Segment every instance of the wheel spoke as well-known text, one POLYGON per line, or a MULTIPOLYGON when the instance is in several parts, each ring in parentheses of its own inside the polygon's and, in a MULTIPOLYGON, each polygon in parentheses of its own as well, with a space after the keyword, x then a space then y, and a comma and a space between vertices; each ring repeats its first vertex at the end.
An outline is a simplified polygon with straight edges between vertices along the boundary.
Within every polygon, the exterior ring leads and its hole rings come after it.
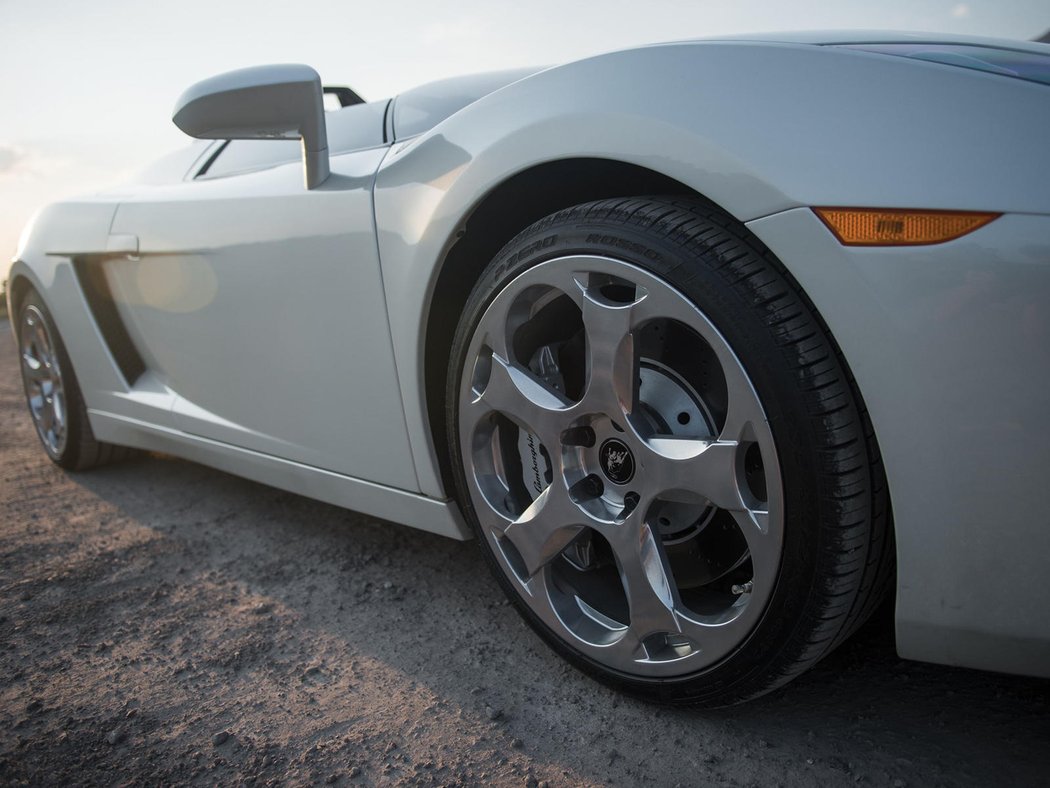
POLYGON ((572 405, 565 396, 543 384, 527 372, 493 354, 489 378, 483 389, 472 404, 484 412, 497 411, 537 434, 543 443, 549 447, 556 446, 561 429, 566 421, 564 411, 572 405))
POLYGON ((687 492, 699 494, 717 507, 733 511, 745 509, 738 486, 737 471, 739 444, 734 441, 709 441, 669 436, 656 436, 646 442, 653 451, 645 460, 646 474, 650 486, 661 492, 687 492))
POLYGON ((50 338, 42 320, 36 320, 33 325, 33 342, 37 350, 37 354, 41 361, 52 356, 52 351, 50 338))
POLYGON ((587 374, 588 386, 585 398, 590 408, 597 411, 631 413, 634 407, 636 388, 635 360, 631 329, 635 304, 619 304, 599 300, 584 290, 582 306, 582 316, 587 338, 587 374))
POLYGON ((35 357, 31 353, 27 352, 23 354, 23 369, 27 377, 31 380, 37 382, 51 379, 51 370, 40 360, 35 357))
POLYGON ((717 622, 703 622, 692 619, 686 616, 681 617, 681 633, 686 636, 693 645, 707 653, 712 659, 724 654, 737 644, 744 633, 741 629, 741 620, 739 615, 731 615, 725 620, 717 622))
POLYGON ((53 392, 51 407, 52 408, 56 434, 60 436, 64 430, 65 420, 65 406, 64 395, 61 390, 57 389, 53 392))
POLYGON ((45 398, 42 402, 39 412, 39 422, 41 430, 46 434, 50 432, 55 423, 53 402, 48 402, 45 398))
POLYGON ((769 511, 762 509, 751 509, 743 508, 733 512, 734 517, 741 529, 746 535, 749 530, 756 529, 761 532, 768 530, 769 516, 769 511))
MULTIPOLYGON (((765 416, 753 387, 741 368, 735 363, 730 364, 723 360, 723 370, 725 375, 728 395, 728 410, 725 423, 719 437, 722 441, 737 441, 742 439, 749 426, 753 431, 756 425, 764 424, 765 416)), ((722 353, 729 354, 728 349, 724 349, 722 353)))
POLYGON ((559 555, 583 530, 583 526, 573 523, 581 514, 578 508, 571 502, 563 485, 558 481, 547 486, 520 517, 505 528, 502 535, 512 543, 522 559, 527 576, 531 578, 544 566, 559 555))
POLYGON ((631 636, 641 643, 652 634, 681 632, 681 625, 675 611, 676 599, 675 586, 658 541, 647 524, 637 517, 630 519, 637 525, 633 528, 625 524, 617 538, 610 540, 616 555, 629 607, 631 636))
POLYGON ((769 512, 764 510, 743 509, 732 512, 733 517, 748 544, 748 549, 752 563, 755 583, 772 584, 778 567, 781 546, 779 541, 769 527, 769 512))

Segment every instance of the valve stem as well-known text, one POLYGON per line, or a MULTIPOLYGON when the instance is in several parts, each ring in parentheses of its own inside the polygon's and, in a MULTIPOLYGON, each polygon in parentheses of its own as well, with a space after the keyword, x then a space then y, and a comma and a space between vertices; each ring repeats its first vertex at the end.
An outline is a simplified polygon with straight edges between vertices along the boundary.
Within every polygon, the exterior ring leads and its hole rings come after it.
POLYGON ((731 590, 734 595, 741 595, 747 593, 751 593, 753 589, 753 581, 748 581, 742 584, 736 584, 732 585, 731 590))

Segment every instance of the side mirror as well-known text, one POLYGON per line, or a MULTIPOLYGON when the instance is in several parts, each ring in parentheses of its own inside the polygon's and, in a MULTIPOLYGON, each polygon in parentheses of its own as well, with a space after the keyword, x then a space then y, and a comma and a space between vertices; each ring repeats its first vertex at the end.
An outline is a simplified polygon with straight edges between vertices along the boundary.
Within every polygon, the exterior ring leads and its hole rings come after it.
POLYGON ((325 181, 330 173, 322 87, 318 72, 306 65, 288 64, 260 66, 228 72, 196 83, 183 93, 177 101, 172 120, 178 128, 192 137, 208 139, 302 139, 306 188, 313 189, 325 181))

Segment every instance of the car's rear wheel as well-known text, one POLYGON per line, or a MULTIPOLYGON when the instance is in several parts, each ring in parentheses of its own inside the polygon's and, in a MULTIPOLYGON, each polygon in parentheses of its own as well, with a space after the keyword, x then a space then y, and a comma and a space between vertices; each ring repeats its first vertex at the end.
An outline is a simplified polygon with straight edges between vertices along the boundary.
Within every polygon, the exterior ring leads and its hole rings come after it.
POLYGON ((604 681, 653 699, 714 705, 736 702, 777 687, 812 664, 866 617, 886 585, 889 558, 884 485, 875 448, 846 370, 814 312, 772 256, 731 219, 698 201, 655 198, 598 202, 556 213, 520 234, 492 261, 468 302, 454 346, 448 393, 450 436, 461 502, 497 578, 529 623, 564 657, 604 681))
POLYGON ((62 467, 73 470, 83 470, 128 456, 132 450, 97 441, 91 429, 81 391, 64 345, 48 309, 38 292, 30 287, 17 306, 15 324, 20 357, 20 367, 27 404, 38 436, 51 460, 62 467))

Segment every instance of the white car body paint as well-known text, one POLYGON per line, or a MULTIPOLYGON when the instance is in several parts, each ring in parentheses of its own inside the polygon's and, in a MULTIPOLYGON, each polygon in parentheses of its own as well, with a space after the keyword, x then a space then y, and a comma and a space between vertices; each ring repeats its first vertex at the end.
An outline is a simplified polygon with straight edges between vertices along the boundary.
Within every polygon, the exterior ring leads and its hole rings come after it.
MULTIPOLYGON (((1050 151, 1050 95, 1047 86, 972 70, 814 44, 908 40, 907 35, 850 33, 746 38, 661 45, 614 53, 538 72, 466 105, 467 83, 449 83, 424 96, 453 114, 417 137, 331 158, 332 178, 316 191, 303 190, 301 165, 292 163, 224 179, 187 180, 216 147, 197 145, 164 161, 123 190, 45 208, 25 235, 11 273, 41 291, 67 344, 99 439, 166 451, 316 498, 458 538, 469 535, 442 481, 424 387, 424 353, 433 289, 446 253, 484 196, 516 174, 557 159, 596 158, 632 164, 675 179, 747 224, 799 281, 842 349, 867 405, 885 462, 895 518, 898 560, 897 627, 901 655, 937 662, 1050 676, 1050 587, 1041 579, 1050 552, 1040 485, 1050 465, 1050 151), (934 246, 872 248, 842 247, 808 208, 822 205, 994 211, 1005 215, 967 237, 934 246), (89 309, 70 260, 87 256, 105 266, 121 317, 147 368, 129 385, 89 309)), ((988 43, 1046 55, 1046 45, 923 36, 922 40, 988 43)))

